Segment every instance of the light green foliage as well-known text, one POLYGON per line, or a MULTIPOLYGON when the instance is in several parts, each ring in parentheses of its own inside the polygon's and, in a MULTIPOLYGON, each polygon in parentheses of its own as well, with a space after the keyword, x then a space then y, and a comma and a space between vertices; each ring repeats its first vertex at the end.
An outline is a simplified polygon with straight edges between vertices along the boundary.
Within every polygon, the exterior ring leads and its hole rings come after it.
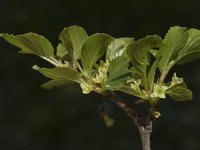
POLYGON ((200 31, 196 29, 189 29, 187 33, 188 34, 187 37, 187 41, 184 46, 184 48, 180 51, 179 52, 177 60, 177 63, 180 64, 186 63, 195 59, 199 58, 200 56, 200 31))
POLYGON ((92 75, 92 70, 94 65, 104 54, 105 53, 108 46, 112 41, 114 38, 106 34, 100 33, 96 33, 98 34, 91 35, 83 44, 81 52, 81 60, 83 67, 84 70, 88 72, 88 74, 92 75))
MULTIPOLYGON (((150 50, 152 50, 154 48, 158 48, 160 45, 162 41, 160 37, 155 35, 151 36, 148 36, 140 40, 135 42, 128 46, 127 51, 127 53, 132 63, 133 67, 132 71, 137 77, 141 79, 145 89, 147 90, 148 86, 147 88, 148 81, 147 80, 148 68, 151 63, 150 56, 150 50)), ((151 74, 153 74, 152 72, 151 74)))
MULTIPOLYGON (((50 69, 46 68, 41 68, 37 66, 32 67, 51 80, 41 86, 48 89, 75 82, 79 84, 84 94, 88 94, 92 91, 102 94, 109 91, 120 91, 137 97, 143 102, 149 102, 151 105, 155 105, 159 99, 165 99, 167 94, 176 101, 192 100, 192 92, 187 87, 182 78, 177 77, 176 73, 174 73, 171 82, 166 83, 165 78, 172 67, 176 64, 182 64, 200 58, 200 31, 196 29, 189 29, 182 27, 175 26, 170 28, 164 39, 156 35, 149 35, 139 40, 135 40, 132 38, 115 38, 107 34, 99 33, 88 36, 85 30, 78 26, 73 26, 64 28, 59 37, 62 43, 59 43, 55 53, 51 44, 47 39, 40 35, 33 33, 18 35, 1 34, 0 36, 13 45, 21 49, 20 53, 29 53, 34 54, 46 60, 54 65, 56 67, 50 69)), ((161 116, 159 112, 154 112, 157 117, 161 116)))
POLYGON ((125 81, 130 78, 130 71, 128 69, 129 63, 128 59, 122 56, 123 57, 119 57, 110 62, 110 65, 108 69, 108 75, 109 73, 108 79, 106 85, 109 88, 115 90, 113 89, 118 90, 119 90, 120 87, 122 87, 125 81))
POLYGON ((161 71, 162 72, 165 70, 170 70, 173 65, 176 64, 181 64, 186 63, 195 59, 198 59, 200 56, 200 30, 195 29, 191 29, 187 30, 186 28, 175 26, 176 27, 171 27, 170 29, 166 35, 163 41, 163 43, 159 50, 158 59, 160 59, 159 64, 159 68, 161 71))
POLYGON ((63 80, 70 80, 75 82, 80 83, 81 79, 81 77, 80 73, 79 73, 76 71, 68 67, 58 67, 50 69, 45 68, 41 68, 37 66, 33 66, 33 69, 38 71, 46 77, 54 80, 62 79, 63 80))
POLYGON ((110 61, 111 61, 117 58, 118 57, 126 55, 126 51, 128 46, 133 43, 134 43, 134 39, 132 38, 118 38, 120 39, 116 39, 111 43, 110 44, 107 49, 106 55, 106 59, 110 61))
POLYGON ((170 97, 176 101, 181 101, 192 100, 192 91, 183 86, 179 85, 176 85, 178 86, 173 86, 175 87, 171 88, 165 92, 170 96, 170 97))
POLYGON ((140 40, 135 42, 128 46, 128 48, 127 53, 130 58, 134 68, 136 68, 138 76, 141 77, 145 74, 146 74, 146 69, 147 65, 150 65, 150 50, 154 48, 158 48, 162 41, 160 37, 158 36, 148 36, 140 40))
POLYGON ((163 43, 160 48, 159 53, 160 60, 159 63, 159 68, 161 71, 166 68, 169 63, 173 61, 174 63, 177 58, 178 54, 179 51, 183 49, 185 42, 186 44, 187 36, 187 30, 186 28, 176 27, 171 27, 167 34, 166 35, 163 41, 163 43))
POLYGON ((59 37, 60 41, 61 39, 61 44, 60 42, 57 48, 57 52, 56 55, 62 59, 65 60, 71 60, 76 59, 74 60, 80 59, 81 55, 81 48, 83 43, 87 38, 88 37, 86 31, 82 28, 78 26, 69 26, 71 27, 64 28, 59 37))
POLYGON ((67 84, 73 83, 73 82, 69 80, 57 79, 53 79, 55 80, 51 80, 41 85, 42 88, 47 89, 52 89, 54 87, 58 87, 63 86, 67 84))
POLYGON ((26 33, 28 34, 18 35, 14 36, 14 35, 5 34, 1 34, 1 38, 2 37, 11 44, 16 46, 17 47, 21 49, 20 53, 27 53, 34 54, 41 57, 45 57, 47 58, 54 57, 54 50, 51 44, 47 39, 40 35, 33 33, 26 33))

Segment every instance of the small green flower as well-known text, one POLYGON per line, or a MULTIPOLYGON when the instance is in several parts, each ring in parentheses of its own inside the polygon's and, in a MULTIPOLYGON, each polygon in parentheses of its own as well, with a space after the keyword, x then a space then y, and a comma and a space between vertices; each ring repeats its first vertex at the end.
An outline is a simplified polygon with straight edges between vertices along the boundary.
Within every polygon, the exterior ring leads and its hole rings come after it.
POLYGON ((173 86, 179 84, 183 82, 183 78, 179 78, 175 75, 177 74, 175 72, 172 78, 172 81, 170 85, 171 88, 173 86))
POLYGON ((89 81, 82 81, 82 83, 80 85, 82 89, 82 93, 87 94, 88 94, 92 91, 98 92, 101 91, 101 87, 97 87, 97 84, 105 83, 107 80, 107 75, 108 69, 110 64, 108 60, 107 59, 105 63, 101 63, 103 64, 98 68, 97 74, 96 72, 94 79, 93 77, 92 79, 88 77, 88 75, 89 74, 85 73, 85 76, 89 78, 87 79, 89 81))
POLYGON ((86 82, 82 82, 81 84, 80 82, 80 86, 82 89, 82 93, 85 94, 89 94, 93 89, 93 85, 86 82))
POLYGON ((156 98, 166 98, 165 93, 165 92, 168 88, 168 86, 155 84, 154 86, 153 93, 152 92, 151 97, 156 98))
POLYGON ((130 84, 132 89, 137 90, 139 87, 141 83, 141 82, 140 78, 139 80, 133 80, 133 83, 130 84))
POLYGON ((95 76, 92 80, 96 83, 105 83, 107 80, 107 75, 108 69, 110 64, 108 60, 107 59, 105 63, 103 63, 103 65, 98 68, 98 71, 95 76))
POLYGON ((130 85, 133 90, 138 93, 141 94, 142 92, 141 92, 140 85, 141 85, 141 80, 140 79, 138 80, 133 79, 133 80, 127 81, 128 83, 130 83, 130 85), (132 83, 130 83, 131 81, 132 83))

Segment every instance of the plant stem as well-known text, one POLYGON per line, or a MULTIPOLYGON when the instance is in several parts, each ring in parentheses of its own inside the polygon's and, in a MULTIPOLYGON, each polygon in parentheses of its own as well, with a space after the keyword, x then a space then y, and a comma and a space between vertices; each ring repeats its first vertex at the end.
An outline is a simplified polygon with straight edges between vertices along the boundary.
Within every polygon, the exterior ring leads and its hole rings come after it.
POLYGON ((136 122, 137 120, 137 114, 136 112, 132 107, 128 106, 127 102, 123 100, 113 92, 110 91, 109 93, 106 93, 106 95, 103 95, 105 99, 110 100, 114 103, 124 111, 125 111, 128 116, 130 117, 133 122, 136 122))
POLYGON ((52 57, 51 59, 49 58, 47 58, 43 56, 40 57, 50 63, 56 67, 62 66, 62 64, 58 61, 52 57), (53 58, 53 59, 52 60, 52 58, 53 58))
POLYGON ((144 127, 145 126, 137 125, 140 135, 142 144, 142 146, 143 150, 151 150, 150 141, 150 137, 152 130, 152 120, 149 125, 144 127))
POLYGON ((152 130, 152 116, 151 112, 152 112, 150 109, 148 116, 147 115, 145 123, 142 123, 140 118, 137 115, 137 113, 132 107, 128 106, 128 104, 113 92, 109 92, 104 95, 103 94, 104 98, 111 100, 113 102, 118 106, 124 111, 125 111, 127 115, 131 118, 132 122, 136 125, 139 131, 141 139, 142 145, 143 150, 151 150, 150 143, 150 137, 152 130))

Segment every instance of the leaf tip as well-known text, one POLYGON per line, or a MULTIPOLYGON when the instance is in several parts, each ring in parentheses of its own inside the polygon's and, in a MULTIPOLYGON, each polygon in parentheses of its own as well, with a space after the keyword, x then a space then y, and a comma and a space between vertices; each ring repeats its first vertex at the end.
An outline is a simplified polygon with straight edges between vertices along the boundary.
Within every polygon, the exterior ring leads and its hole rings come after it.
POLYGON ((51 87, 47 85, 45 83, 40 86, 40 87, 46 90, 50 90, 53 89, 53 86, 51 87))

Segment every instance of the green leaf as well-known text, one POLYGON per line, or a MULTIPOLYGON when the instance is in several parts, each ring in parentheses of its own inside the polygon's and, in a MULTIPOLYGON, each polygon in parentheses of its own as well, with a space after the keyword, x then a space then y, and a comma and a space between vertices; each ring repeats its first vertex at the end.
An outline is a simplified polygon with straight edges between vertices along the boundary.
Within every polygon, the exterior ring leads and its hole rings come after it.
POLYGON ((127 51, 127 53, 133 65, 134 70, 135 74, 136 72, 140 78, 146 78, 146 69, 148 64, 149 66, 150 62, 150 51, 151 49, 159 47, 162 41, 160 37, 156 35, 152 35, 154 36, 148 36, 128 46, 127 51))
POLYGON ((108 80, 105 84, 106 87, 113 90, 118 90, 126 84, 127 80, 131 79, 130 78, 130 73, 128 72, 126 73, 125 73, 120 76, 118 76, 118 77, 111 80, 109 78, 108 80))
POLYGON ((114 60, 116 58, 125 54, 126 54, 125 52, 127 48, 127 46, 134 42, 134 39, 132 38, 118 38, 120 39, 116 39, 112 42, 111 43, 108 47, 106 55, 106 59, 108 59, 110 61, 114 60))
POLYGON ((128 94, 138 97, 143 98, 141 94, 142 93, 139 93, 135 91, 129 86, 123 86, 118 90, 128 94))
POLYGON ((181 56, 179 61, 178 59, 176 64, 184 64, 192 61, 200 58, 200 51, 196 50, 194 51, 188 52, 188 53, 181 56))
POLYGON ((81 60, 84 70, 88 72, 90 76, 92 74, 92 70, 95 63, 97 61, 102 57, 106 50, 108 46, 114 39, 114 38, 109 35, 101 33, 97 33, 89 37, 83 44, 81 52, 81 60))
POLYGON ((41 68, 35 65, 34 67, 33 65, 33 69, 38 71, 46 77, 51 79, 58 80, 68 80, 80 83, 81 81, 81 76, 79 72, 78 74, 78 72, 66 67, 58 67, 50 69, 46 68, 41 68))
POLYGON ((108 81, 107 81, 105 85, 106 88, 110 90, 119 90, 122 86, 123 88, 124 83, 126 83, 126 78, 122 77, 116 80, 108 81))
POLYGON ((182 27, 174 26, 176 27, 171 27, 167 34, 166 35, 161 46, 159 51, 158 56, 160 58, 159 65, 158 65, 160 70, 162 71, 171 61, 176 60, 178 56, 178 52, 183 48, 187 40, 187 29, 182 27))
POLYGON ((68 58, 68 51, 66 51, 65 46, 64 47, 63 43, 59 43, 56 50, 56 56, 61 59, 63 60, 67 60, 68 58))
POLYGON ((63 42, 59 44, 61 45, 59 46, 58 47, 57 52, 57 56, 58 56, 63 59, 71 59, 69 60, 74 59, 76 60, 80 58, 81 54, 81 48, 83 43, 87 38, 88 37, 86 31, 81 27, 75 25, 73 26, 72 26, 64 28, 59 37, 59 39, 63 42), (67 58, 66 58, 66 54, 67 54, 67 58))
POLYGON ((6 41, 15 46, 21 49, 20 53, 28 53, 37 55, 37 56, 49 58, 54 57, 54 50, 51 44, 47 39, 40 35, 33 33, 26 33, 28 34, 15 35, 17 36, 6 34, 1 34, 0 36, 4 38, 6 41))
POLYGON ((112 61, 111 60, 110 65, 108 71, 108 79, 106 83, 106 87, 108 87, 110 89, 117 90, 125 84, 126 84, 126 81, 130 78, 131 74, 129 70, 128 69, 129 65, 129 61, 126 57, 120 56, 118 57, 112 61))
POLYGON ((118 57, 112 61, 110 63, 109 70, 108 68, 108 73, 109 75, 108 80, 110 80, 110 81, 115 79, 128 73, 129 73, 128 66, 129 68, 129 60, 125 57, 122 56, 118 57))
POLYGON ((156 59, 158 52, 158 50, 150 49, 150 51, 151 55, 155 57, 156 59))
POLYGON ((151 90, 152 90, 155 79, 156 70, 158 66, 158 62, 159 61, 155 60, 150 69, 149 73, 148 74, 148 79, 147 77, 149 85, 151 90))
POLYGON ((185 44, 184 48, 179 52, 177 61, 179 61, 176 63, 181 64, 185 63, 195 60, 193 59, 197 59, 200 58, 200 30, 194 29, 189 29, 188 32, 188 38, 186 43, 185 44))
POLYGON ((68 80, 64 79, 65 80, 61 79, 54 79, 56 80, 51 80, 41 85, 42 88, 48 89, 52 89, 54 87, 58 87, 63 86, 67 84, 71 84, 72 82, 68 80))
POLYGON ((181 85, 182 86, 176 86, 167 90, 166 93, 167 94, 174 100, 177 101, 185 101, 192 100, 193 96, 192 95, 192 91, 181 85))
POLYGON ((199 58, 200 58, 200 30, 195 29, 191 29, 187 30, 186 28, 180 27, 175 26, 175 27, 170 28, 169 32, 166 35, 164 41, 163 39, 163 44, 160 49, 159 52, 158 57, 160 60, 159 64, 159 68, 161 71, 167 67, 169 65, 171 65, 170 69, 175 63, 179 64, 183 64, 199 58))

